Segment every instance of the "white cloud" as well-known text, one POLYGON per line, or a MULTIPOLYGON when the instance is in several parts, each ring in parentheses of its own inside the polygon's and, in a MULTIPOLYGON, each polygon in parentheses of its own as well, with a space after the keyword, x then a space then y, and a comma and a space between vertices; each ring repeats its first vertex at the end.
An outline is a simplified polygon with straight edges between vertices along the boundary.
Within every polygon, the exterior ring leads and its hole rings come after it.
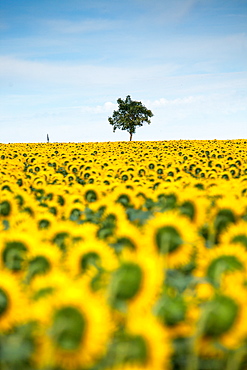
POLYGON ((198 102, 203 101, 203 96, 189 96, 187 97, 180 98, 174 99, 169 99, 161 98, 152 102, 151 101, 147 103, 150 106, 156 108, 167 106, 179 106, 187 104, 193 104, 198 102))
POLYGON ((49 91, 62 88, 67 90, 71 94, 80 89, 81 93, 95 95, 103 93, 109 95, 121 94, 126 91, 126 95, 135 92, 141 95, 142 99, 151 95, 158 96, 180 96, 182 91, 184 96, 199 94, 203 93, 207 90, 212 90, 216 92, 220 89, 246 89, 247 74, 245 72, 194 74, 192 75, 183 74, 177 65, 169 64, 133 67, 105 66, 101 66, 85 64, 62 63, 56 62, 41 62, 31 61, 14 58, 9 56, 0 57, 0 79, 4 87, 14 86, 15 88, 20 86, 24 90, 33 87, 39 90, 46 89, 49 91), (177 75, 179 71, 182 75, 177 75))
POLYGON ((8 81, 15 80, 24 82, 25 84, 38 82, 47 85, 51 84, 66 85, 83 86, 86 84, 103 85, 115 85, 120 83, 133 82, 144 79, 147 80, 167 75, 176 70, 176 66, 170 64, 158 65, 150 67, 111 67, 79 64, 54 63, 28 61, 5 56, 0 58, 0 76, 3 80, 8 81))
POLYGON ((149 108, 158 112, 158 115, 165 113, 171 120, 179 118, 180 119, 189 117, 212 116, 223 116, 230 115, 247 112, 247 93, 242 96, 230 91, 225 93, 205 93, 205 95, 187 96, 181 98, 171 99, 160 98, 159 100, 145 102, 145 105, 149 108))
POLYGON ((118 106, 116 103, 108 102, 107 102, 102 105, 92 106, 87 106, 77 107, 75 108, 80 108, 80 111, 84 113, 89 113, 96 114, 107 113, 111 112, 119 107, 118 106))

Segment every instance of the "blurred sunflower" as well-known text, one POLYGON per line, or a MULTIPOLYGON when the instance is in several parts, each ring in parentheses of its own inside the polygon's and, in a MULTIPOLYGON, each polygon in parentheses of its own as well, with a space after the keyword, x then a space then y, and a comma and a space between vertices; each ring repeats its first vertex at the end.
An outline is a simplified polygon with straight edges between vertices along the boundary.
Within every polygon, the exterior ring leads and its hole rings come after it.
POLYGON ((108 242, 114 241, 114 235, 118 224, 123 222, 127 220, 127 216, 124 208, 121 204, 111 203, 104 209, 101 219, 100 226, 97 235, 100 239, 104 239, 108 242))
POLYGON ((57 221, 55 215, 49 212, 45 211, 46 212, 41 212, 35 215, 35 221, 37 225, 38 230, 44 231, 48 229, 57 221))
POLYGON ((97 185, 91 184, 86 184, 83 189, 83 198, 86 205, 99 201, 102 195, 102 191, 101 188, 97 185))
POLYGON ((39 245, 35 247, 35 249, 31 251, 28 256, 26 272, 26 278, 28 282, 35 276, 41 274, 46 274, 51 271, 58 268, 61 264, 62 258, 62 252, 52 244, 44 243, 39 243, 39 245))
POLYGON ((3 233, 0 237, 0 267, 1 269, 5 268, 11 271, 20 275, 24 275, 23 274, 27 265, 27 261, 29 253, 33 250, 38 238, 36 239, 31 235, 24 232, 17 232, 14 230, 7 233, 3 233))
POLYGON ((175 190, 173 184, 172 187, 168 192, 166 189, 157 188, 159 189, 156 191, 155 192, 155 196, 157 197, 157 201, 161 204, 162 208, 162 209, 169 210, 173 209, 177 206, 178 196, 176 189, 175 190))
POLYGON ((2 270, 0 280, 0 332, 4 332, 9 330, 13 328, 13 326, 18 324, 23 323, 28 319, 28 315, 27 306, 28 306, 27 299, 22 290, 19 282, 15 276, 10 272, 6 270, 2 270))
POLYGON ((170 368, 170 360, 172 352, 172 348, 167 331, 158 321, 154 316, 149 313, 142 315, 129 315, 126 324, 126 335, 129 345, 130 346, 126 347, 127 351, 125 361, 131 365, 138 365, 146 369, 153 369, 158 370, 170 368))
POLYGON ((184 216, 182 216, 177 213, 171 211, 156 215, 153 219, 147 221, 143 229, 143 234, 148 246, 156 253, 160 253, 167 268, 174 268, 183 266, 189 263, 194 252, 196 244, 200 241, 200 239, 196 232, 195 226, 184 216))
POLYGON ((68 286, 72 281, 66 272, 62 268, 58 268, 49 271, 45 274, 36 274, 30 282, 28 292, 30 298, 33 302, 37 302, 37 306, 36 309, 38 315, 34 314, 35 319, 38 320, 45 321, 46 317, 42 314, 42 310, 39 307, 39 305, 42 300, 46 300, 47 296, 56 292, 62 292, 65 286, 68 286))
POLYGON ((92 366, 105 353, 113 328, 108 308, 103 299, 99 296, 91 293, 89 289, 85 286, 83 290, 81 285, 78 287, 75 283, 68 288, 51 296, 47 300, 46 311, 47 323, 44 327, 40 351, 37 361, 40 366, 50 366, 57 367, 68 370, 76 369, 80 367, 86 368, 92 366))
MULTIPOLYGON (((124 207, 131 207, 138 208, 140 207, 142 203, 138 197, 136 197, 135 193, 136 192, 129 188, 128 188, 123 184, 124 185, 120 185, 116 188, 114 190, 112 194, 112 196, 115 201, 115 202, 120 204, 124 207)), ((127 175, 122 175, 122 177, 126 176, 130 176, 128 172, 127 175)))
POLYGON ((197 324, 198 331, 197 346, 199 353, 203 356, 216 357, 224 355, 224 350, 235 350, 242 346, 243 346, 247 333, 247 331, 245 323, 247 318, 246 301, 239 297, 237 299, 227 294, 219 292, 217 293, 208 301, 202 306, 202 313, 197 324))
POLYGON ((234 196, 230 196, 217 200, 216 206, 211 208, 210 217, 213 221, 213 227, 215 235, 215 242, 219 242, 220 237, 221 233, 225 231, 229 226, 236 223, 240 218, 244 211, 243 204, 237 200, 234 196))
POLYGON ((221 234, 220 238, 220 242, 223 244, 236 244, 244 246, 247 251, 247 222, 243 220, 239 220, 236 224, 232 224, 221 234))
POLYGON ((97 270, 102 270, 108 272, 112 271, 118 267, 118 261, 116 256, 112 248, 108 246, 108 244, 101 240, 95 238, 91 238, 90 240, 79 242, 69 249, 65 261, 65 265, 71 275, 75 277, 84 273, 85 273, 90 266, 95 266, 97 270))
POLYGON ((183 215, 187 216, 196 226, 198 228, 203 226, 208 220, 208 212, 210 205, 209 201, 205 198, 201 196, 201 192, 200 190, 196 191, 196 189, 190 189, 189 191, 183 192, 179 195, 179 212, 183 215))
POLYGON ((82 220, 84 217, 84 215, 85 205, 80 202, 72 202, 68 201, 66 204, 66 207, 64 207, 63 212, 63 217, 65 220, 78 221, 82 220))
POLYGON ((120 261, 120 265, 112 274, 111 280, 109 284, 109 301, 113 308, 126 313, 126 310, 138 312, 148 310, 155 301, 161 290, 164 277, 162 266, 157 254, 145 252, 145 248, 143 251, 133 252, 129 250, 123 250, 120 261))
POLYGON ((132 223, 128 221, 122 221, 117 224, 117 227, 114 234, 115 242, 114 242, 116 246, 115 249, 120 252, 123 248, 128 248, 134 250, 142 249, 143 247, 142 241, 143 237, 143 236, 139 228, 132 223))
POLYGON ((33 176, 32 179, 32 187, 37 188, 45 188, 47 184, 45 177, 42 178, 41 176, 33 176))
POLYGON ((154 312, 157 317, 159 321, 166 329, 171 339, 178 338, 187 337, 192 336, 195 330, 196 324, 198 319, 199 311, 196 305, 195 300, 191 300, 191 298, 181 294, 177 294, 173 292, 165 291, 160 297, 154 307, 154 312))
POLYGON ((47 230, 47 240, 52 243, 56 245, 64 252, 66 251, 71 242, 73 230, 75 229, 76 225, 75 223, 69 220, 65 220, 67 221, 61 221, 58 223, 53 224, 52 227, 47 230))
POLYGON ((228 244, 224 245, 219 245, 219 246, 209 250, 198 258, 197 262, 197 266, 194 272, 195 276, 206 278, 208 281, 216 287, 220 285, 221 279, 224 274, 233 274, 238 271, 247 271, 247 253, 244 247, 240 245, 235 245, 228 244))
POLYGON ((0 208, 0 220, 3 219, 10 219, 17 214, 18 210, 17 200, 14 198, 13 194, 8 191, 4 190, 6 191, 1 191, 0 208))

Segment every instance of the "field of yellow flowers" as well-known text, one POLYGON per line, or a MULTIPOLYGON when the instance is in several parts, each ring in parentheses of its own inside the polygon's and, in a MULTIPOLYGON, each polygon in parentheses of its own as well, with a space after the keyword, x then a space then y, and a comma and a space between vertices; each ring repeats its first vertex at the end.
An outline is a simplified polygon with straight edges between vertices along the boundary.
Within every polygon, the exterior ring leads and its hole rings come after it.
POLYGON ((0 369, 5 370, 193 370, 247 370, 247 140, 181 141, 29 144, 0 144, 0 369))

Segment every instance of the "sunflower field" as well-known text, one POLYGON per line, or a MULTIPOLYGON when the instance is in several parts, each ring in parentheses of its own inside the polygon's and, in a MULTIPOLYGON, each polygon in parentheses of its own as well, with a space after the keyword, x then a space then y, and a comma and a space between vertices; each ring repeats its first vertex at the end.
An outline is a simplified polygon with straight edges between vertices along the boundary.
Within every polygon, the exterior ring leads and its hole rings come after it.
POLYGON ((168 141, 86 143, 0 144, 0 370, 7 370, 247 370, 247 140, 180 140, 168 141))

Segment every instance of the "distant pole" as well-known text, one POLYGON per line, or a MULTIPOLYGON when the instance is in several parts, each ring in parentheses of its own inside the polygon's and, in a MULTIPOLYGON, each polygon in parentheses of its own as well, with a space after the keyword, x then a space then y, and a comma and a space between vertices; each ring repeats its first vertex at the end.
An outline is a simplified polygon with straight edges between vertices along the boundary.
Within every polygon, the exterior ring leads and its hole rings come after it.
POLYGON ((49 135, 47 133, 47 143, 49 143, 49 135))

